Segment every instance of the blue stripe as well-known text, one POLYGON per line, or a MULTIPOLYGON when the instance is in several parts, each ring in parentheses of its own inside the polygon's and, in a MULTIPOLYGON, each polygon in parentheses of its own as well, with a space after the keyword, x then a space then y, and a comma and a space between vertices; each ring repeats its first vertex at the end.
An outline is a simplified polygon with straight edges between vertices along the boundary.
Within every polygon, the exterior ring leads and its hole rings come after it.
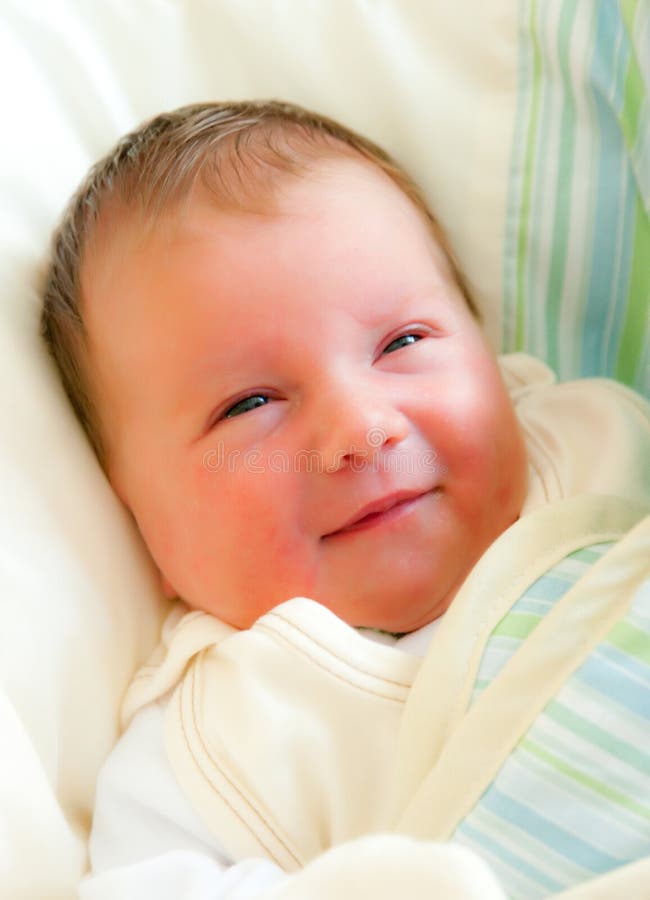
POLYGON ((471 839, 477 848, 482 847, 496 857, 529 879, 543 886, 553 893, 559 892, 564 886, 550 878, 547 874, 536 868, 519 856, 514 854, 487 834, 464 822, 457 830, 454 838, 458 835, 471 839))
POLYGON ((621 337, 630 275, 632 234, 629 229, 634 223, 635 193, 633 180, 626 176, 624 190, 612 190, 612 185, 621 185, 623 172, 630 173, 631 169, 620 127, 620 117, 623 106, 624 77, 630 56, 629 39, 616 4, 597 4, 596 36, 591 68, 591 78, 601 146, 598 155, 598 172, 595 194, 596 199, 590 276, 586 299, 581 368, 581 375, 598 375, 604 371, 613 372, 621 337), (603 313, 608 313, 609 329, 603 327, 603 313), (624 243, 619 247, 615 243, 621 231, 624 243), (613 52, 613 47, 618 47, 617 57, 613 52))
POLYGON ((554 601, 560 599, 577 578, 573 576, 569 578, 560 576, 547 575, 543 576, 534 583, 529 590, 529 594, 535 599, 539 599, 549 601, 554 601))
MULTIPOLYGON (((624 652, 614 645, 606 643, 599 644, 597 652, 605 659, 614 665, 625 669, 631 677, 643 682, 650 688, 650 667, 642 661, 624 652)), ((650 704, 650 694, 647 703, 650 704)))
POLYGON ((587 546, 569 555, 569 559, 582 564, 586 569, 599 559, 614 546, 615 542, 610 541, 587 546))
POLYGON ((588 658, 575 674, 576 679, 592 687, 613 701, 646 720, 650 722, 650 695, 647 689, 633 680, 624 672, 616 668, 603 658, 594 654, 588 658))
POLYGON ((531 615, 543 618, 551 609, 557 598, 550 600, 545 600, 538 597, 526 597, 525 600, 517 601, 517 612, 531 615))
MULTIPOLYGON (((550 241, 550 256, 549 275, 543 300, 546 313, 546 327, 548 342, 546 360, 552 369, 562 377, 566 377, 567 368, 575 368, 575 353, 571 354, 574 358, 567 359, 564 330, 561 326, 564 301, 563 289, 567 271, 570 261, 566 250, 572 212, 570 182, 574 177, 576 154, 576 97, 569 60, 569 50, 578 11, 578 0, 564 0, 560 8, 560 16, 557 34, 557 60, 559 67, 559 78, 563 89, 560 104, 559 144, 557 150, 558 167, 555 176, 555 184, 549 183, 547 188, 555 190, 555 206, 550 241)), ((571 340, 571 349, 575 348, 575 340, 571 340)))
POLYGON ((559 855, 594 873, 604 873, 622 864, 621 860, 599 850, 565 829, 560 827, 539 814, 531 808, 503 794, 495 787, 491 787, 485 794, 482 800, 482 805, 510 823, 515 824, 524 831, 550 847, 559 855))
MULTIPOLYGON (((607 4, 601 4, 596 15, 596 29, 591 71, 597 123, 594 129, 601 148, 597 155, 598 168, 595 197, 593 236, 589 259, 590 275, 586 291, 584 321, 581 328, 582 340, 580 371, 582 375, 596 375, 602 372, 602 348, 604 341, 603 312, 610 310, 619 311, 619 303, 613 303, 618 255, 613 249, 618 231, 620 200, 617 192, 610 187, 620 182, 622 142, 616 113, 612 110, 610 94, 612 83, 617 77, 617 61, 612 51, 622 36, 621 22, 614 7, 607 4)), ((618 314, 616 325, 620 336, 621 318, 618 314)))

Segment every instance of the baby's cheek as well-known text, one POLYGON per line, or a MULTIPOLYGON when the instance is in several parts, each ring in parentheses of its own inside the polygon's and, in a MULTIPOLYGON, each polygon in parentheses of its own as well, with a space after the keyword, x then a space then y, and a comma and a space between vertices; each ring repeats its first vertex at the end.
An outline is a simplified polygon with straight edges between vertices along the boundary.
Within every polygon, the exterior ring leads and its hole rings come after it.
POLYGON ((310 595, 316 582, 319 560, 319 540, 317 535, 313 535, 304 525, 305 513, 300 486, 289 477, 278 481, 279 489, 257 497, 256 510, 251 526, 255 534, 254 542, 258 548, 260 557, 265 560, 265 571, 264 576, 269 592, 277 602, 299 595, 310 595))

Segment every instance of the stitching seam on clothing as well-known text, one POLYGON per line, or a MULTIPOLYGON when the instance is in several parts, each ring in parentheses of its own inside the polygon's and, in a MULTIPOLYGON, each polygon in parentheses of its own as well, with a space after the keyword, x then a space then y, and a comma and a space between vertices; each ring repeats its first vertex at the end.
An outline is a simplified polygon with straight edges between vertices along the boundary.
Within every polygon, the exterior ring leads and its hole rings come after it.
MULTIPOLYGON (((197 726, 196 703, 196 674, 193 666, 190 674, 191 680, 191 710, 195 736, 199 742, 204 753, 214 768, 222 777, 251 813, 253 818, 257 819, 273 836, 297 865, 301 865, 300 861, 272 826, 242 793, 226 772, 213 757, 205 743, 197 726)), ((179 692, 178 701, 181 730, 187 750, 194 761, 198 770, 214 793, 218 796, 249 833, 253 835, 269 856, 280 868, 284 868, 281 862, 252 825, 224 794, 214 782, 207 769, 195 754, 186 727, 184 716, 184 705, 179 692)))
POLYGON ((276 611, 270 611, 269 617, 278 619, 286 624, 338 661, 347 666, 351 669, 376 680, 380 680, 401 688, 410 689, 412 683, 381 677, 365 670, 340 656, 327 646, 308 633, 294 622, 276 611))
MULTIPOLYGON (((388 695, 377 690, 374 690, 349 680, 343 675, 338 673, 329 667, 322 661, 311 655, 308 651, 294 643, 280 632, 267 626, 262 625, 258 623, 259 629, 265 631, 280 640, 333 677, 347 685, 366 694, 397 703, 404 704, 405 700, 388 695)), ((410 688, 410 685, 404 685, 397 682, 389 682, 407 690, 410 688)), ((363 675, 367 674, 362 670, 349 667, 363 675)), ((368 675, 368 677, 378 680, 376 676, 368 675)))

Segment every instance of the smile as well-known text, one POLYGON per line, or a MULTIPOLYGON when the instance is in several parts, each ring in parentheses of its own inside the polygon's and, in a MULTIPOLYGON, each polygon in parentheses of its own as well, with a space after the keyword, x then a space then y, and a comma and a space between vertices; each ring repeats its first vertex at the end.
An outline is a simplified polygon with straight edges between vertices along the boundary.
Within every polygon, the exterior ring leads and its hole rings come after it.
POLYGON ((432 490, 413 492, 400 492, 393 494, 367 505, 355 513, 353 517, 336 530, 323 535, 323 539, 334 538, 386 525, 391 524, 409 513, 418 505, 419 501, 433 493, 432 490))

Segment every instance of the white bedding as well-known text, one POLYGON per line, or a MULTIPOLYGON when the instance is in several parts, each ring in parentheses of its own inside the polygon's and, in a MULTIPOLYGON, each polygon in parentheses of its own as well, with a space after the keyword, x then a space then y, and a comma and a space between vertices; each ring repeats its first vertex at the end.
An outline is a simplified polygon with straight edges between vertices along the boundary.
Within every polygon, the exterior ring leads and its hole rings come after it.
MULTIPOLYGON (((72 415, 39 337, 39 287, 49 234, 67 198, 87 168, 123 132, 157 111, 195 100, 280 96, 318 109, 369 135, 393 153, 420 183, 449 234, 496 349, 510 332, 501 303, 512 274, 506 256, 512 205, 513 140, 521 126, 522 11, 529 7, 511 0, 470 0, 458 5, 439 0, 4 0, 0 5, 0 71, 4 120, 0 172, 0 345, 2 429, 0 435, 0 566, 2 617, 0 632, 0 729, 4 764, 0 770, 0 898, 70 898, 84 869, 97 770, 116 740, 118 706, 130 675, 154 645, 165 606, 133 525, 110 491, 72 415)), ((630 32, 637 47, 650 32, 648 3, 641 0, 630 32)), ((646 99, 640 107, 640 161, 649 146, 646 99)), ((639 352, 636 377, 648 358, 647 342, 639 352)), ((549 19, 563 6, 564 0, 548 0, 549 19)), ((643 339, 647 305, 636 316, 643 339)), ((641 60, 641 77, 647 79, 647 61, 641 60)))

